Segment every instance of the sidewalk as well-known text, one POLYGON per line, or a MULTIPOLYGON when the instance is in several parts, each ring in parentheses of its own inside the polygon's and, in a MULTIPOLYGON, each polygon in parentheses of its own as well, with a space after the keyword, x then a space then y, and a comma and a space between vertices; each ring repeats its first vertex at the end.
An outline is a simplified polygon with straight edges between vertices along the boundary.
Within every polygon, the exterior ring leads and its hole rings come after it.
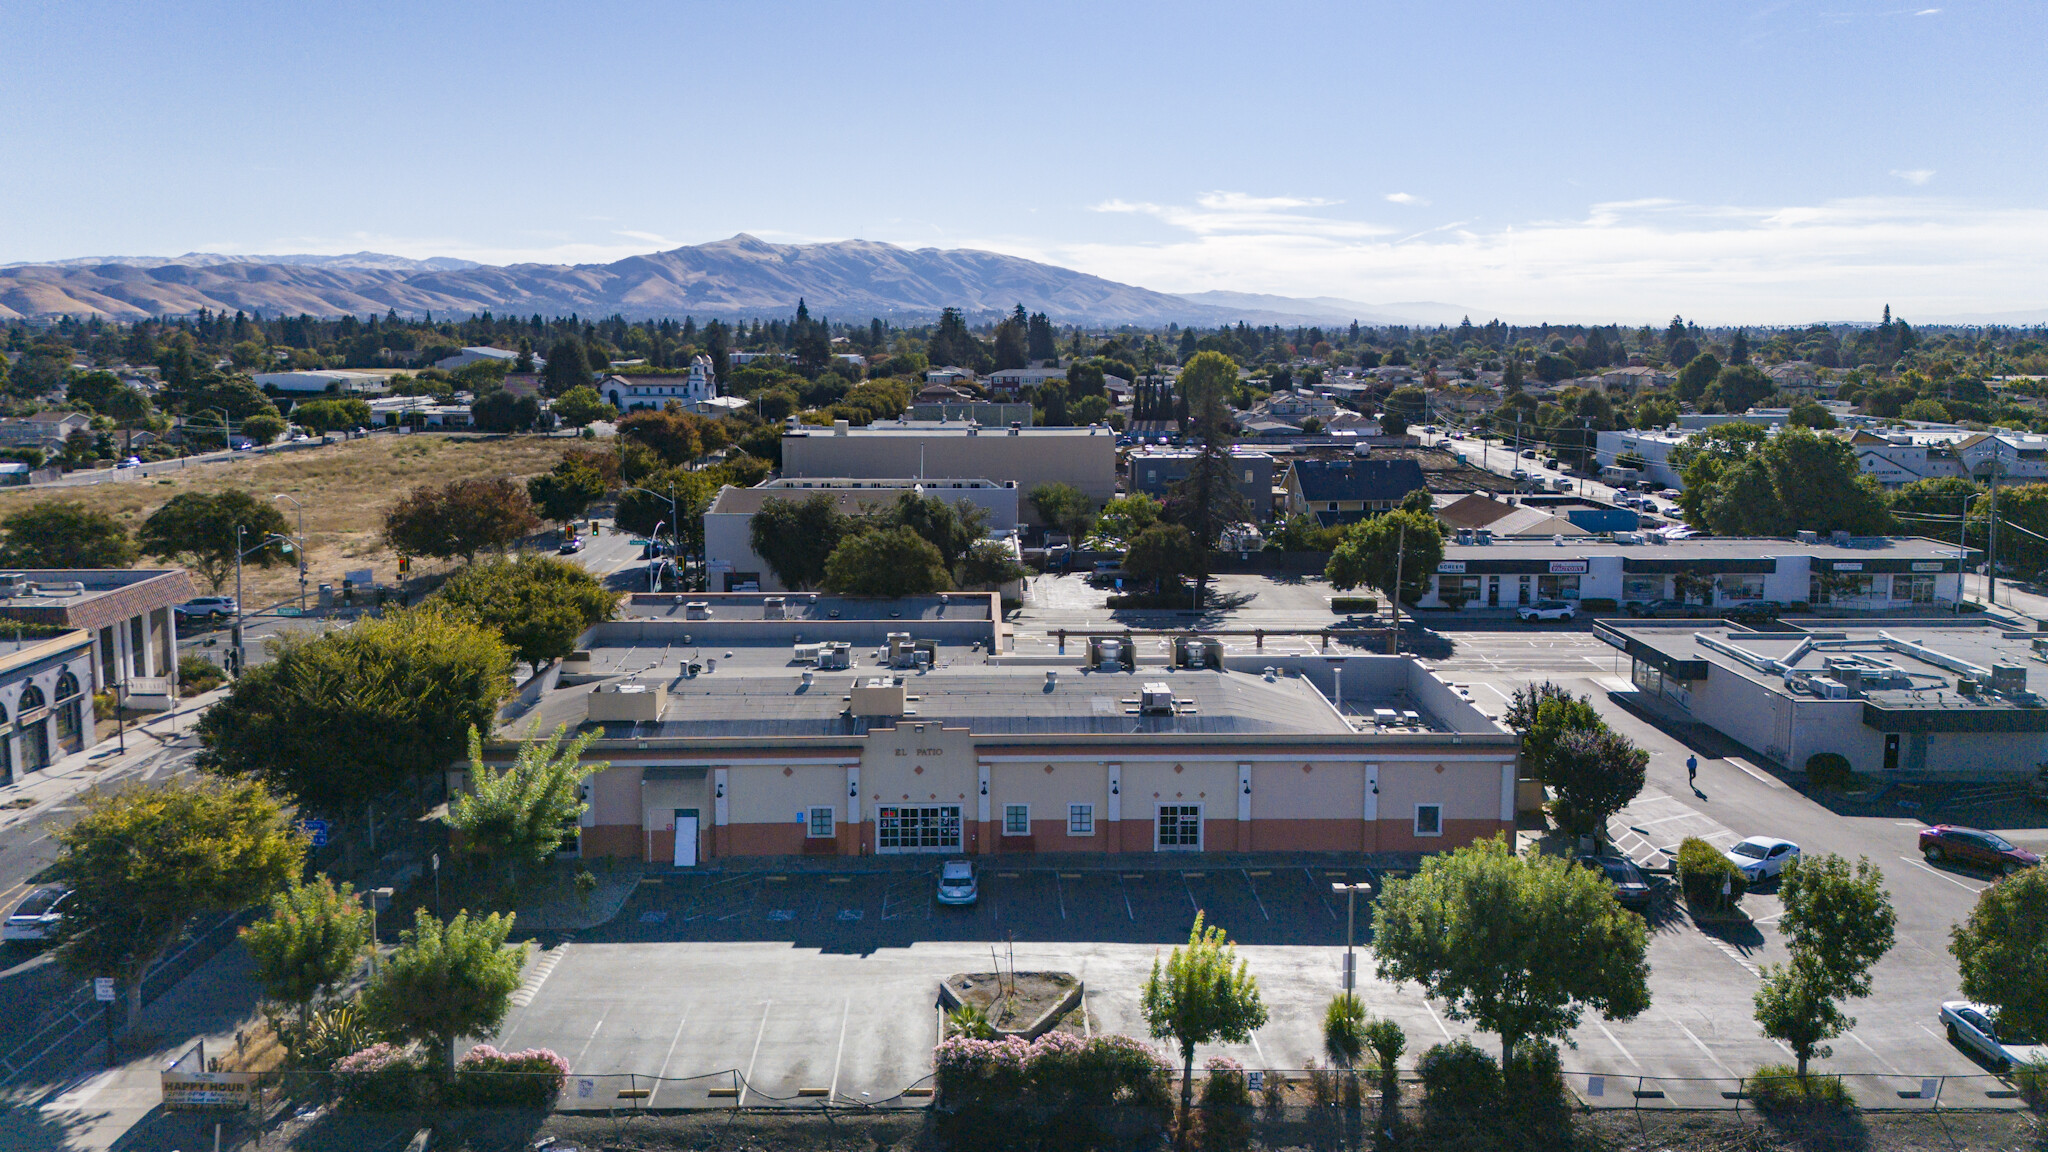
MULTIPOLYGON (((0 1100, 0 1146, 14 1152, 78 1152, 117 1148, 199 1148, 194 1136, 210 1137, 213 1117, 162 1112, 160 1071, 202 1038, 209 1057, 233 1051, 237 1031, 251 1029, 260 1021, 247 953, 231 947, 210 960, 174 990, 146 1008, 135 1034, 151 1036, 148 1050, 114 1068, 104 1068, 104 1046, 96 1044, 90 1054, 56 1082, 27 1087, 0 1100)), ((246 1124, 246 1118, 236 1116, 229 1127, 246 1124)))
POLYGON ((18 776, 14 783, 0 787, 0 830, 33 819, 40 819, 52 803, 63 801, 127 769, 138 767, 179 739, 189 737, 198 716, 226 693, 226 686, 181 701, 178 709, 155 716, 145 723, 131 724, 125 735, 126 753, 119 751, 125 738, 118 736, 64 757, 46 769, 18 776))

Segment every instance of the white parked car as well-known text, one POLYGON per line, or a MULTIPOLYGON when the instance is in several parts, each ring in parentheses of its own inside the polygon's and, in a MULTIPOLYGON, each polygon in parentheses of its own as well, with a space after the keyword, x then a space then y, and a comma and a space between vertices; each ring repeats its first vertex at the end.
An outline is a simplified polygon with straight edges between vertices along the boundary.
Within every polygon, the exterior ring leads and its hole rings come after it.
POLYGON ((44 887, 31 892, 5 921, 4 927, 0 927, 0 941, 39 941, 49 939, 63 918, 65 904, 71 894, 70 889, 59 887, 44 887))
POLYGON ((197 620, 226 619, 235 615, 237 611, 237 603, 234 597, 218 596, 203 596, 174 606, 173 611, 180 620, 197 620))
POLYGON ((978 900, 978 887, 972 862, 967 860, 948 860, 942 865, 936 898, 939 903, 949 905, 971 905, 978 900))
POLYGON ((1574 605, 1566 601, 1542 600, 1518 608, 1517 615, 1522 621, 1553 620, 1562 620, 1569 621, 1575 619, 1576 611, 1574 605))
POLYGON ((1938 1017, 1945 1026, 1949 1040, 1983 1056, 1994 1067, 2002 1070, 2016 1066, 2048 1060, 2048 1048, 2033 1038, 2012 1030, 2000 1031, 1995 1024, 1995 1011, 1988 1006, 1966 1001, 1951 1001, 1942 1004, 1938 1017))
POLYGON ((1740 842, 1725 851, 1724 855, 1741 871, 1750 885, 1780 875, 1788 864, 1798 859, 1800 854, 1800 846, 1787 840, 1768 837, 1751 837, 1740 842))

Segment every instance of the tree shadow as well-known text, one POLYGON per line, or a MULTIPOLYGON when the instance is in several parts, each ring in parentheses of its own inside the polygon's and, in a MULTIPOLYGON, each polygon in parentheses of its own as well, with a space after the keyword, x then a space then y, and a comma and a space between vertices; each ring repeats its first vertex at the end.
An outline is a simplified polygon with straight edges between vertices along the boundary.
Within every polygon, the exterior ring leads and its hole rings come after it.
POLYGON ((104 1110, 50 1111, 40 1106, 46 1101, 18 1092, 0 1101, 0 1147, 13 1152, 66 1152, 79 1146, 79 1136, 109 1114, 104 1110))
POLYGON ((1871 1134, 1859 1111, 1820 1106, 1804 1107, 1791 1106, 1759 1111, 1762 1122, 1776 1138, 1804 1152, 1862 1152, 1872 1146, 1871 1134))

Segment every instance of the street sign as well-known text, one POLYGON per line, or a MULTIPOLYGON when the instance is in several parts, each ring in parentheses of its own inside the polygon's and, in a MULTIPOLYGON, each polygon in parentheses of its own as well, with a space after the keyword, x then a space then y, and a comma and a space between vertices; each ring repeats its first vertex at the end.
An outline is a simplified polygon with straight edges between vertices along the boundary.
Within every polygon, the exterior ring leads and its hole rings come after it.
POLYGON ((96 977, 93 982, 96 1002, 112 1002, 116 1000, 116 980, 111 977, 96 977))
POLYGON ((649 540, 636 538, 629 540, 629 545, 637 547, 646 547, 650 544, 649 540))
POLYGON ((331 824, 327 820, 313 819, 307 819, 300 822, 300 826, 311 838, 312 846, 317 848, 327 846, 331 824))
POLYGON ((275 611, 275 614, 282 617, 299 617, 303 615, 302 610, 294 605, 279 606, 275 611))

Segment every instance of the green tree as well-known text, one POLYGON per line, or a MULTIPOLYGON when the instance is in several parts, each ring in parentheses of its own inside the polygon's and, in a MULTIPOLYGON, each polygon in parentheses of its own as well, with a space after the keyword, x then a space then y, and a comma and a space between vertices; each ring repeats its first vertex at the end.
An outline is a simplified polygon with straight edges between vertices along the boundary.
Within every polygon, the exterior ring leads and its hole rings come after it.
POLYGON ((1675 390, 1679 399, 1687 401, 1700 400, 1722 369, 1720 361, 1710 353, 1701 353, 1678 370, 1675 390))
POLYGON ((298 1008, 298 1026, 291 1043, 295 1055, 303 1050, 315 1000, 332 994, 354 971, 372 944, 370 929, 372 914, 344 882, 338 886, 326 874, 320 874, 310 883, 295 882, 270 898, 270 916, 240 930, 239 937, 255 964, 256 975, 267 997, 298 1008))
POLYGON ((1373 1052, 1380 1076, 1380 1086, 1383 1115, 1391 1116, 1397 1106, 1399 1090, 1399 1075, 1398 1062, 1406 1047, 1406 1037, 1398 1023, 1386 1018, 1375 1018, 1366 1023, 1362 1034, 1366 1044, 1373 1052))
POLYGON ((554 344, 547 355, 541 378, 542 385, 549 396, 564 396, 575 388, 587 386, 591 383, 592 375, 582 343, 572 337, 565 337, 554 344))
POLYGON ((876 519, 880 526, 900 526, 910 528, 936 548, 946 569, 951 572, 975 542, 984 537, 989 511, 964 498, 951 504, 937 496, 904 493, 876 519))
POLYGON ((515 393, 499 387, 479 396, 471 403, 471 420, 478 431, 513 434, 533 432, 548 426, 546 413, 534 396, 515 393))
POLYGON ((267 568, 289 558, 280 541, 262 544, 269 536, 289 534, 291 525, 272 503, 258 500, 246 490, 230 489, 217 493, 185 492, 173 497, 144 520, 137 538, 143 554, 181 562, 198 572, 216 595, 235 571, 240 526, 239 547, 247 551, 242 563, 267 568))
POLYGON ((1111 550, 1126 546, 1144 531, 1160 521, 1162 510, 1160 503, 1144 493, 1135 493, 1108 501, 1096 518, 1089 540, 1111 550))
MULTIPOLYGON (((1577 835, 1600 834, 1609 818, 1633 801, 1645 785, 1649 753, 1604 726, 1597 729, 1579 729, 1566 732, 1556 743, 1542 779, 1559 793, 1561 820, 1567 830, 1577 835)), ((1561 712, 1562 707, 1553 701, 1544 707, 1561 712)))
POLYGON ((520 661, 530 664, 537 675, 543 665, 573 652, 576 639, 590 626, 613 617, 623 594, 609 590, 584 568, 551 556, 526 554, 513 559, 497 559, 469 566, 453 574, 432 599, 456 613, 497 633, 520 661))
POLYGON ((798 502, 770 496, 749 519, 750 542, 755 553, 763 558, 785 588, 804 591, 826 582, 828 561, 855 527, 854 519, 839 512, 835 498, 819 492, 798 502))
POLYGON ((891 598, 927 594, 946 590, 951 587, 950 574, 938 549, 908 526, 858 530, 842 538, 825 562, 824 586, 837 593, 891 598))
POLYGON ((139 389, 124 383, 111 372, 96 371, 72 376, 67 385, 67 394, 73 402, 88 407, 94 412, 111 418, 118 426, 131 427, 147 423, 152 415, 148 396, 139 389))
POLYGON ((619 415, 615 408, 603 400, 594 388, 586 385, 572 388, 553 401, 552 409, 558 419, 572 427, 581 428, 596 422, 613 420, 619 415))
MULTIPOLYGON (((655 535, 657 527, 677 541, 686 556, 701 553, 704 514, 723 486, 752 487, 732 459, 725 464, 700 470, 677 467, 661 469, 627 482, 640 490, 626 489, 619 494, 614 513, 614 524, 623 530, 646 536, 655 535), (670 494, 675 498, 674 516, 680 519, 680 532, 672 521, 670 494)), ((628 450, 640 447, 628 444, 628 450)))
POLYGON ((272 661, 249 669, 199 721, 200 767, 215 774, 258 780, 308 810, 346 821, 363 811, 363 804, 409 781, 422 785, 461 755, 469 728, 490 732, 499 705, 511 692, 512 653, 494 631, 431 606, 386 614, 315 638, 293 637, 280 643, 272 661))
POLYGON ((384 962, 361 998, 367 1019, 389 1036, 432 1044, 448 1072, 453 1073, 456 1043, 462 1038, 495 1036, 510 1008, 526 955, 525 945, 505 946, 515 918, 509 914, 473 919, 465 909, 444 925, 423 908, 417 910, 414 928, 402 932, 400 945, 384 962))
POLYGON ((473 728, 469 735, 471 790, 454 798, 446 819, 467 854, 504 863, 509 883, 516 883, 520 872, 548 861, 588 807, 581 797, 581 782, 610 766, 603 762, 584 764, 580 758, 600 731, 583 732, 563 746, 566 724, 544 739, 522 741, 512 766, 501 772, 485 763, 481 735, 473 728))
POLYGON ((1198 352, 1183 368, 1176 384, 1187 411, 1187 426, 1198 450, 1187 476, 1172 488, 1165 514, 1189 530, 1197 547, 1195 604, 1199 607, 1204 602, 1208 577, 1208 559, 1224 529, 1250 515, 1247 503, 1236 487, 1230 452, 1234 437, 1234 425, 1229 405, 1239 382, 1239 364, 1218 351, 1198 352))
POLYGON ((77 822, 54 833, 59 853, 48 875, 74 890, 56 934, 59 958, 78 976, 113 976, 127 989, 130 1023, 140 1018, 142 975, 177 939, 193 915, 238 911, 284 890, 300 874, 305 850, 305 838, 292 830, 280 805, 259 785, 187 777, 115 792, 89 794, 77 822))
POLYGON ((1325 578, 1340 592, 1367 585, 1393 598, 1398 572, 1400 601, 1411 603, 1420 598, 1443 557, 1442 523, 1430 514, 1396 510, 1351 525, 1332 553, 1325 570, 1325 578))
POLYGON ((1854 1019, 1843 1014, 1837 1002, 1844 997, 1865 998, 1871 989, 1869 970, 1892 948, 1897 920, 1879 870, 1863 858, 1853 867, 1841 856, 1825 855, 1796 860, 1786 868, 1779 885, 1784 909, 1778 927, 1786 939, 1789 962, 1768 967, 1756 996, 1757 1018, 1765 1035, 1784 1041, 1795 1053, 1798 1076, 1805 1077, 1810 1057, 1829 1054, 1821 1043, 1855 1026, 1854 1019))
POLYGON ((548 472, 529 479, 526 485, 528 496, 538 515, 563 526, 582 515, 590 505, 603 498, 612 486, 602 470, 583 459, 565 459, 548 472))
POLYGON ((272 443, 286 431, 287 423, 282 417, 260 414, 249 418, 243 422, 243 434, 254 443, 260 446, 272 443))
POLYGON ((335 397, 310 400, 293 406, 290 419, 311 434, 316 435, 368 426, 373 422, 373 413, 366 401, 355 397, 335 397))
POLYGON ((1078 488, 1063 482, 1035 486, 1027 496, 1037 513, 1041 522, 1067 532, 1071 540, 1077 543, 1083 540, 1096 516, 1093 501, 1078 488))
POLYGON ((21 509, 0 521, 0 532, 5 532, 5 545, 0 547, 0 563, 12 568, 45 569, 84 569, 125 568, 133 563, 138 552, 125 527, 108 513, 92 510, 76 501, 54 501, 21 509))
POLYGON ((1502 1037, 1505 1064, 1523 1040, 1564 1038, 1590 1007, 1609 1020, 1634 1018, 1649 1006, 1646 928, 1640 918, 1620 908, 1605 877, 1550 856, 1516 857, 1499 837, 1426 858, 1413 878, 1389 880, 1375 904, 1373 940, 1381 979, 1416 982, 1456 1020, 1468 1020, 1502 1037))
POLYGON ((476 552, 486 548, 504 550, 541 526, 525 486, 505 477, 458 480, 438 489, 424 484, 400 500, 385 516, 385 534, 388 545, 402 554, 431 556, 444 559, 461 556, 466 564, 474 562, 476 552))
POLYGON ((1792 405, 1788 417, 1791 424, 1819 430, 1831 429, 1837 426, 1836 418, 1823 406, 1813 400, 1802 400, 1792 405))
POLYGON ((1243 1043, 1269 1018, 1256 981, 1220 926, 1205 927, 1203 913, 1197 912, 1186 947, 1175 947, 1163 964, 1156 958, 1140 1002, 1153 1038, 1176 1042, 1184 1065, 1180 1108, 1185 1116, 1192 1102, 1192 1068, 1196 1045, 1221 1041, 1243 1043))
POLYGON ((1012 581, 1024 579, 1029 573, 1004 541, 985 539, 973 544, 959 564, 957 585, 964 589, 985 588, 997 588, 1012 581))
POLYGON ((1950 950, 1957 962, 1963 996, 1994 1008, 1999 1029, 2035 1036, 2048 1035, 2048 869, 2028 868, 1983 890, 1965 921, 1950 928, 1950 950))
POLYGON ((1186 528, 1178 524, 1159 523, 1145 529, 1130 542, 1122 561, 1123 570, 1133 578, 1152 581, 1155 591, 1170 585, 1178 588, 1180 580, 1194 570, 1199 563, 1198 546, 1186 528))

